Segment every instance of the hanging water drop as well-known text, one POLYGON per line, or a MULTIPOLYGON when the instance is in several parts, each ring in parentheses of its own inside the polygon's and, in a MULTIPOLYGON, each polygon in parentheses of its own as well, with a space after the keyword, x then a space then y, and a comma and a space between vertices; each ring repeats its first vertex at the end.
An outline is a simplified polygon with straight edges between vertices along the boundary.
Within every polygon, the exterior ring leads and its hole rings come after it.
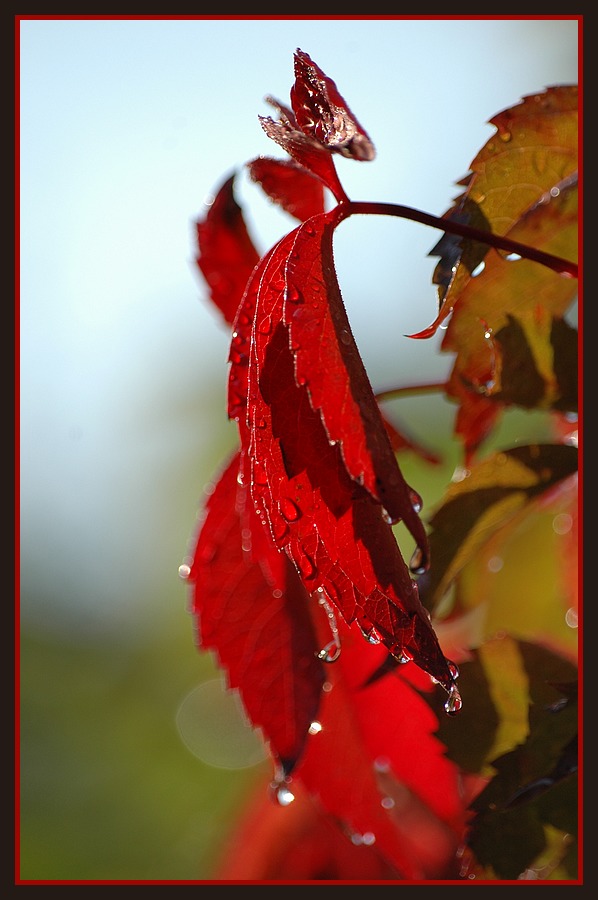
POLYGON ((382 518, 385 523, 391 526, 397 524, 399 520, 391 515, 386 508, 382 507, 381 512, 382 518))
POLYGON ((335 662, 339 658, 341 651, 340 642, 336 639, 329 642, 316 654, 318 659, 324 662, 329 663, 335 662))
POLYGON ((318 721, 313 721, 310 725, 308 732, 311 735, 319 734, 322 730, 322 724, 318 721))
POLYGON ((282 784, 274 782, 272 786, 275 798, 279 805, 285 807, 291 804, 295 800, 295 796, 289 788, 283 783, 282 784))
POLYGON ((402 647, 394 647, 391 651, 392 655, 399 664, 403 665, 413 661, 413 656, 406 648, 402 647))
POLYGON ((419 545, 414 551, 411 557, 409 566, 410 570, 413 574, 422 574, 426 572, 429 566, 429 560, 424 550, 419 545))
POLYGON ((457 665, 454 662, 448 661, 448 666, 451 676, 456 681, 459 677, 459 670, 457 665))
POLYGON ((462 698, 455 684, 453 684, 450 689, 448 698, 445 703, 444 706, 447 715, 452 716, 456 715, 462 709, 462 698))
POLYGON ((189 577, 191 572, 191 568, 188 564, 184 563, 179 566, 178 571, 179 578, 182 580, 187 580, 189 577))
POLYGON ((327 643, 320 651, 316 653, 317 658, 327 663, 335 662, 339 658, 341 651, 341 644, 335 615, 329 603, 327 602, 325 593, 323 589, 318 589, 319 598, 318 602, 325 610, 332 636, 332 640, 327 643))
POLYGON ((369 620, 364 617, 356 617, 356 621, 363 635, 369 643, 376 645, 381 643, 382 639, 381 635, 379 633, 369 620))
POLYGON ((411 488, 409 488, 409 495, 413 510, 417 513, 421 512, 423 505, 423 500, 421 496, 418 492, 411 488))

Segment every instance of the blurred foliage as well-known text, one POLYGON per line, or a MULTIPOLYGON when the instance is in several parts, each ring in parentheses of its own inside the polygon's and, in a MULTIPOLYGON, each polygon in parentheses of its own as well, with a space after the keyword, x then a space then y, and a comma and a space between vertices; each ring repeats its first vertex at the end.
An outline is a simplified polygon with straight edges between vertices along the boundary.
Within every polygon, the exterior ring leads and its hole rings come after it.
POLYGON ((177 732, 175 716, 182 699, 194 685, 215 675, 211 658, 196 651, 190 627, 153 634, 152 638, 137 644, 105 637, 93 642, 62 639, 28 631, 22 635, 21 782, 21 878, 37 880, 139 880, 208 878, 216 851, 246 794, 264 768, 229 770, 206 766, 186 749, 177 732))
MULTIPOLYGON (((185 585, 167 586, 163 577, 146 600, 138 600, 145 613, 135 631, 122 624, 119 631, 43 630, 38 601, 35 627, 29 615, 21 630, 20 738, 21 832, 21 880, 99 881, 209 880, 216 869, 223 846, 255 790, 266 789, 271 773, 269 761, 244 769, 222 769, 205 764, 188 750, 177 731, 176 716, 181 703, 194 687, 220 674, 210 656, 197 650, 191 617, 185 612, 185 585)), ((457 462, 456 448, 439 446, 451 429, 438 428, 439 417, 452 415, 452 406, 440 397, 415 400, 400 400, 387 405, 397 420, 413 423, 416 434, 445 456, 440 465, 430 465, 408 451, 399 458, 409 483, 417 485, 424 499, 424 514, 437 502, 457 462)), ((491 445, 508 446, 522 433, 540 438, 546 435, 547 420, 544 416, 515 411, 498 431, 491 445)), ((398 525, 397 538, 408 554, 406 531, 398 525)))

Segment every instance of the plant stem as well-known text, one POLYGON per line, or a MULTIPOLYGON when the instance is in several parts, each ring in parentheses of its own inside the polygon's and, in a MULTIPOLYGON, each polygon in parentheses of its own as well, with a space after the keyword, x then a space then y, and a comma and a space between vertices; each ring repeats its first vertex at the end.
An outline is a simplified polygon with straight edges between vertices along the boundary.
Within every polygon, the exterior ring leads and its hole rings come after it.
POLYGON ((575 278, 579 277, 577 264, 541 251, 493 233, 479 230, 470 226, 458 223, 448 218, 441 218, 410 207, 391 203, 351 201, 339 204, 339 221, 354 214, 386 215, 413 220, 437 229, 471 239, 539 263, 562 275, 575 278))
POLYGON ((439 382, 437 383, 419 384, 388 389, 378 392, 374 395, 377 401, 383 401, 400 397, 417 396, 422 394, 443 392, 446 388, 446 382, 439 382))

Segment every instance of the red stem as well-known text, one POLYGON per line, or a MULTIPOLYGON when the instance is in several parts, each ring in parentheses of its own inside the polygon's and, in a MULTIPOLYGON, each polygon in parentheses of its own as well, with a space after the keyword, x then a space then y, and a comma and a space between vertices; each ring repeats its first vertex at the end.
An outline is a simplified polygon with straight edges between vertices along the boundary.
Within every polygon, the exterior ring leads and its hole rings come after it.
POLYGON ((348 201, 339 204, 339 222, 343 219, 355 214, 385 215, 408 219, 491 246, 539 263, 562 275, 577 278, 579 273, 577 264, 541 251, 493 233, 479 230, 470 226, 458 223, 450 219, 438 217, 407 206, 380 202, 364 202, 348 201))

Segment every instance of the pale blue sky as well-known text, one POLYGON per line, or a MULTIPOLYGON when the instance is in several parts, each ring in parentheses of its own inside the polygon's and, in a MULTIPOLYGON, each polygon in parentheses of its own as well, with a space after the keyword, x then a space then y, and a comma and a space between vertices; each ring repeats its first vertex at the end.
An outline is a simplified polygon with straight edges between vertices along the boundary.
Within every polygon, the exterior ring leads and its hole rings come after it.
MULTIPOLYGON (((293 50, 308 52, 336 84, 377 147, 377 160, 366 164, 340 159, 338 171, 351 199, 395 201, 441 215, 459 191, 454 185, 493 130, 485 122, 498 111, 551 84, 577 82, 577 20, 357 20, 353 19, 77 20, 22 20, 20 27, 21 172, 21 475, 23 615, 47 628, 96 628, 136 621, 136 628, 173 613, 184 615, 185 597, 176 578, 205 484, 237 435, 224 410, 228 334, 217 313, 202 299, 202 284, 193 267, 193 222, 206 198, 231 171, 259 153, 281 157, 283 152, 264 135, 256 117, 272 112, 262 99, 269 93, 287 104, 293 77, 293 50), (147 605, 149 591, 165 601, 147 605)), ((409 342, 403 335, 429 325, 436 312, 436 295, 431 283, 434 261, 426 256, 440 234, 411 222, 361 219, 344 222, 337 234, 336 257, 341 288, 374 388, 440 377, 451 361, 437 356, 435 343, 409 342)), ((238 196, 246 208, 256 242, 264 250, 295 223, 277 212, 241 173, 238 196)))

